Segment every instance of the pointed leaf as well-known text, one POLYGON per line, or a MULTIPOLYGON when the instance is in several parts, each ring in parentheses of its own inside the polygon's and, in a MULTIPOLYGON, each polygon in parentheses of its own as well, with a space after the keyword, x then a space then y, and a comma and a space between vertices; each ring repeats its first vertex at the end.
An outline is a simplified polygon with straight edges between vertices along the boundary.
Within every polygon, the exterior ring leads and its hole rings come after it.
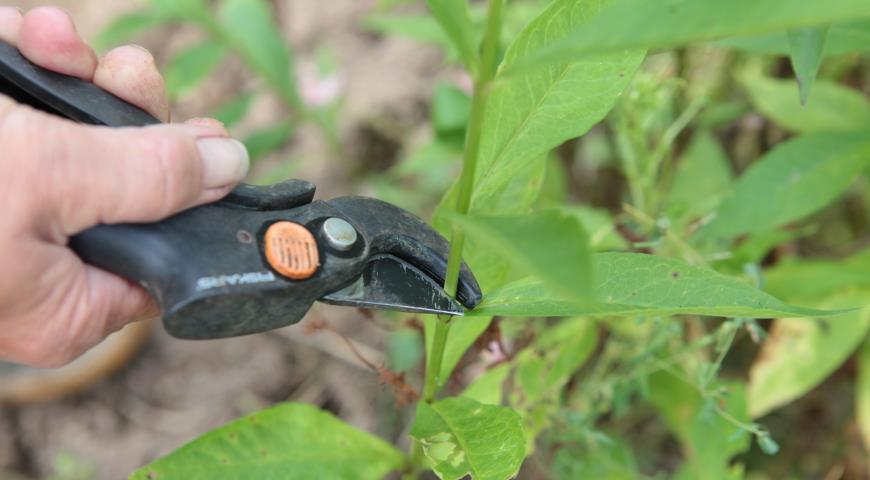
POLYGON ((870 133, 820 133, 800 137, 780 144, 743 174, 718 209, 714 220, 697 231, 698 240, 731 238, 747 233, 765 231, 802 218, 824 207, 840 195, 860 172, 870 165, 870 133))
MULTIPOLYGON (((751 443, 751 435, 747 432, 741 432, 739 428, 715 412, 707 403, 716 399, 705 400, 694 386, 666 371, 660 371, 650 377, 649 400, 660 413, 668 427, 675 435, 681 444, 686 460, 673 478, 681 479, 716 480, 732 478, 732 457, 747 450, 751 443)), ((729 389, 726 399, 720 407, 733 417, 742 422, 749 422, 746 401, 746 387, 742 384, 732 383, 720 386, 729 389)))
MULTIPOLYGON (((628 83, 644 56, 641 51, 620 51, 605 55, 592 55, 513 77, 497 79, 490 92, 484 120, 472 208, 486 206, 530 162, 546 161, 546 152, 562 143, 585 133, 608 113, 628 83)), ((501 69, 506 69, 539 48, 549 45, 572 29, 594 19, 607 0, 556 0, 523 30, 505 54, 501 69)))
POLYGON ((482 303, 466 315, 541 316, 620 316, 689 314, 715 316, 730 316, 752 318, 768 318, 778 316, 818 316, 836 313, 788 305, 742 281, 702 268, 687 265, 679 261, 657 256, 632 253, 600 253, 592 256, 600 295, 597 303, 585 305, 555 297, 537 280, 527 279, 514 282, 486 295, 482 303))
MULTIPOLYGON (((802 318, 782 318, 775 321, 757 358, 751 368, 748 392, 749 409, 752 417, 757 418, 798 398, 819 384, 843 363, 864 339, 870 327, 870 307, 837 316, 822 319, 802 318)), ((870 297, 866 293, 856 294, 846 294, 818 304, 824 308, 838 308, 870 303, 870 297)))
POLYGON ((511 365, 507 363, 503 363, 485 372, 479 376, 463 391, 462 396, 472 399, 480 403, 485 404, 499 405, 502 401, 503 384, 510 372, 511 365))
POLYGON ((247 114, 250 108, 253 99, 253 95, 249 93, 243 93, 221 105, 211 116, 224 124, 228 128, 240 122, 247 114))
POLYGON ((144 30, 161 24, 169 20, 163 16, 151 10, 145 9, 131 12, 117 18, 100 32, 93 43, 94 49, 99 52, 104 52, 129 40, 138 33, 144 30))
POLYGON ((511 478, 517 474, 525 456, 525 439, 520 415, 507 407, 482 404, 466 397, 453 397, 430 404, 423 402, 418 405, 417 416, 410 434, 421 442, 426 456, 430 461, 434 470, 440 478, 454 480, 469 475, 476 480, 501 480, 511 478))
POLYGON ((854 131, 864 129, 870 122, 870 103, 862 93, 838 84, 820 80, 815 85, 812 96, 804 107, 794 101, 796 90, 793 81, 767 78, 756 75, 744 75, 739 78, 741 84, 749 95, 752 106, 765 116, 786 129, 798 133, 809 133, 827 131, 854 131))
MULTIPOLYGON (((833 56, 870 50, 870 20, 859 20, 850 22, 831 25, 824 46, 824 56, 833 56)), ((738 37, 726 39, 715 42, 716 45, 743 50, 756 53, 762 53, 778 55, 790 55, 790 47, 787 33, 782 31, 773 33, 743 37, 738 37)))
POLYGON ((594 21, 574 29, 557 42, 542 49, 525 59, 519 67, 526 67, 551 64, 572 60, 583 54, 618 51, 633 48, 661 49, 725 37, 755 34, 822 25, 864 17, 870 14, 870 5, 864 0, 675 0, 660 1, 638 0, 622 0, 603 10, 594 21))
POLYGON ((686 152, 678 163, 668 197, 666 210, 671 219, 687 221, 703 216, 715 209, 724 194, 731 185, 733 174, 727 156, 713 135, 708 130, 696 133, 686 152))
POLYGON ((474 217, 454 216, 453 220, 466 234, 505 258, 522 271, 537 277, 553 291, 571 299, 591 299, 594 295, 594 288, 591 255, 585 230, 578 218, 563 211, 552 209, 524 216, 474 217))
POLYGON ((224 45, 213 41, 206 41, 194 45, 180 52, 173 57, 164 68, 164 75, 167 93, 173 98, 183 95, 192 89, 215 70, 225 57, 226 49, 224 45))
POLYGON ((469 15, 466 0, 427 0, 427 3, 432 11, 433 15, 438 21, 460 54, 467 69, 471 72, 476 72, 479 61, 473 27, 469 15))
POLYGON ((847 290, 863 291, 870 292, 870 248, 847 258, 838 260, 798 259, 787 260, 764 272, 765 290, 778 298, 801 304, 814 303, 847 290))
POLYGON ((268 3, 264 0, 223 0, 219 14, 220 24, 223 34, 241 54, 248 64, 267 81, 272 88, 276 89, 285 101, 298 104, 299 100, 291 52, 285 42, 281 32, 273 19, 274 15, 268 3))
POLYGON ((161 480, 165 479, 210 480, 253 478, 307 479, 314 478, 347 479, 380 479, 390 472, 402 468, 405 463, 405 456, 393 446, 370 434, 356 429, 333 416, 310 405, 295 403, 286 403, 239 419, 206 434, 168 455, 138 470, 131 475, 132 480, 161 480))
POLYGON ((821 62, 825 42, 828 32, 828 26, 820 26, 789 30, 788 35, 792 65, 796 75, 799 88, 800 105, 806 105, 810 91, 815 81, 821 62))

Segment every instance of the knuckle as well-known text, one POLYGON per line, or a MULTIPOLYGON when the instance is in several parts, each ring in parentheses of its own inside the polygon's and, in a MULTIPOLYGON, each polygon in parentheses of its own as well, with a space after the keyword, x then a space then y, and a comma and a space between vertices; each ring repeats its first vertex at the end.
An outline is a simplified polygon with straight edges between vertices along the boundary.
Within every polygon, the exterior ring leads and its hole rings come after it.
POLYGON ((159 134, 152 136, 148 146, 149 153, 144 160, 152 180, 150 187, 153 191, 161 215, 166 215, 189 203, 195 199, 199 183, 195 166, 192 142, 188 138, 170 131, 165 130, 159 134))

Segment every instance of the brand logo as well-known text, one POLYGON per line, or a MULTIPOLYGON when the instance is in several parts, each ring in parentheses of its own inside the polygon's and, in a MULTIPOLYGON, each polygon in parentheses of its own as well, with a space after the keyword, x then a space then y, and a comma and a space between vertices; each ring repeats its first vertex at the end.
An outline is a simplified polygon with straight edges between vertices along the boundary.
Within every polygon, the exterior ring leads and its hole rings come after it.
POLYGON ((277 280, 272 272, 249 272, 247 273, 224 275, 205 277, 198 279, 196 289, 199 291, 228 286, 246 285, 270 282, 277 280))

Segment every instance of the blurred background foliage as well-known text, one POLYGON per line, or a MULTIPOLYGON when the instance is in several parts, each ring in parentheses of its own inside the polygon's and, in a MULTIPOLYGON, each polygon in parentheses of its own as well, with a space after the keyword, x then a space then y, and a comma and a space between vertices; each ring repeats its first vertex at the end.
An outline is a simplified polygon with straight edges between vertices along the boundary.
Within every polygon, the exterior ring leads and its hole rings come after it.
MULTIPOLYGON (((448 391, 488 403, 507 403, 523 415, 530 452, 519 478, 612 479, 653 478, 723 479, 870 478, 870 317, 866 308, 835 319, 760 320, 641 316, 630 319, 494 318, 491 323, 472 320, 454 327, 447 355, 448 391)), ((798 139, 795 148, 832 156, 849 146, 850 134, 870 126, 870 20, 831 26, 817 77, 811 85, 789 58, 789 38, 785 33, 725 40, 681 49, 651 52, 610 115, 587 134, 552 150, 543 170, 520 174, 539 177, 529 209, 569 205, 585 226, 595 251, 630 250, 668 256, 735 275, 792 304, 828 309, 870 303, 870 186, 866 162, 856 162, 848 169, 798 168, 786 159, 772 171, 754 170, 754 176, 787 175, 794 182, 811 182, 789 200, 784 229, 766 223, 765 218, 747 218, 738 225, 717 225, 708 242, 692 236, 729 197, 737 179, 785 140, 798 139), (813 135, 840 131, 834 144, 813 135)), ((260 0, 149 0, 136 3, 93 36, 98 51, 131 41, 155 45, 169 32, 184 31, 170 49, 156 51, 178 112, 216 116, 245 141, 256 163, 252 181, 270 183, 293 176, 316 179, 323 192, 372 194, 429 218, 458 173, 470 108, 470 80, 461 67, 462 56, 420 0, 378 0, 351 7, 353 39, 369 41, 356 50, 337 43, 328 30, 295 44, 284 19, 305 8, 318 14, 319 2, 298 1, 290 13, 285 2, 260 0), (413 63, 429 78, 404 85, 401 69, 382 69, 358 82, 349 64, 397 54, 380 39, 406 44, 392 64, 413 63), (348 106, 369 88, 387 96, 393 88, 401 102, 348 106), (222 89, 209 84, 211 78, 233 76, 222 89)), ((383 363, 410 385, 420 385, 424 352, 420 318, 378 314, 375 333, 349 334, 357 343, 381 346, 383 363)), ((388 438, 398 438, 409 412, 389 400, 388 388, 376 386, 369 394, 366 427, 388 438)), ((108 461, 63 453, 48 467, 32 460, 24 474, 54 472, 55 479, 100 477, 91 463, 108 461)), ((508 1, 502 44, 504 49, 548 4, 546 0, 508 1)), ((758 191, 747 197, 763 213, 780 192, 758 191)), ((343 393, 313 397, 322 407, 342 413, 343 393)), ((482 36, 485 3, 470 3, 476 36, 482 36)), ((472 265, 487 279, 489 265, 472 265)))

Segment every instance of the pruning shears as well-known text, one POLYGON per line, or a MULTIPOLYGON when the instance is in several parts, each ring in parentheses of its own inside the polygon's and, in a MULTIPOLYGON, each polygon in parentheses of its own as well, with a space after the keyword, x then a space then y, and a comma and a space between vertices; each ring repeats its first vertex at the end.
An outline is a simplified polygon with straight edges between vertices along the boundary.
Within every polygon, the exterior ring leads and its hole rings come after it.
MULTIPOLYGON (((84 262, 139 283, 153 295, 162 311, 165 329, 176 337, 194 339, 227 337, 266 331, 299 322, 315 301, 339 305, 411 312, 462 315, 465 308, 472 309, 481 301, 481 291, 467 265, 462 265, 456 301, 443 291, 449 244, 440 234, 414 215, 394 205, 370 198, 352 196, 314 201, 315 185, 303 180, 290 180, 270 186, 241 185, 221 201, 188 210, 157 223, 100 225, 72 237, 69 244, 84 262)), ((151 125, 159 120, 90 83, 43 69, 26 60, 16 48, 0 41, 0 92, 23 104, 82 123, 114 127, 151 125)))

